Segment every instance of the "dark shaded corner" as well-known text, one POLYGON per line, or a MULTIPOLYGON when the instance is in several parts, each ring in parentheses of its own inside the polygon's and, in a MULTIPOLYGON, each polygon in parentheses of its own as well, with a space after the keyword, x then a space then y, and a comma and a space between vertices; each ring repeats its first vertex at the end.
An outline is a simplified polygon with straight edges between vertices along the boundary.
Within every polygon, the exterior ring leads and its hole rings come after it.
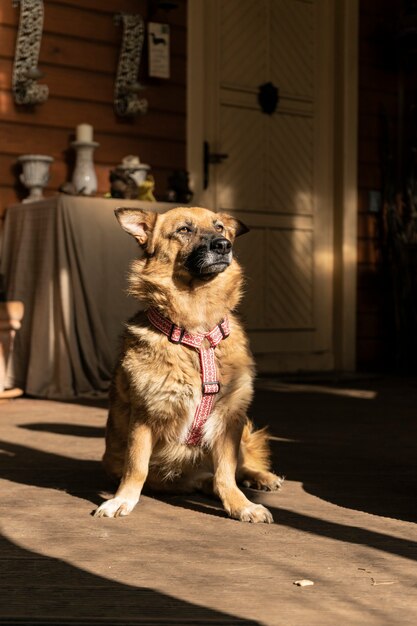
POLYGON ((268 425, 272 436, 273 464, 275 471, 285 475, 288 480, 301 482, 305 491, 328 502, 350 509, 412 522, 417 522, 417 502, 415 496, 417 485, 417 391, 413 383, 408 385, 403 381, 374 381, 370 389, 376 392, 364 398, 343 396, 343 386, 337 389, 342 395, 334 395, 334 389, 313 392, 297 391, 297 387, 291 392, 257 390, 251 414, 257 426, 268 425))

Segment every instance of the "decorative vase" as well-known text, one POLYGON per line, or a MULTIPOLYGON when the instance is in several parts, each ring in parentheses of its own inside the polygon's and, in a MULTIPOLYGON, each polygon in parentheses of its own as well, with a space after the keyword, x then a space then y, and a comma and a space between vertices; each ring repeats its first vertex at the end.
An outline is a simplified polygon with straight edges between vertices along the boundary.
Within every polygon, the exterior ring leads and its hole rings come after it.
POLYGON ((18 157, 18 162, 21 163, 23 171, 20 175, 20 180, 29 190, 29 196, 22 201, 25 203, 33 202, 44 198, 42 190, 45 187, 49 180, 49 168, 54 159, 50 156, 33 154, 28 154, 18 157))
POLYGON ((2 301, 0 304, 0 398, 10 398, 22 395, 22 390, 15 388, 6 390, 7 367, 13 351, 13 347, 16 331, 20 329, 24 311, 24 306, 22 301, 2 301))
POLYGON ((75 141, 71 143, 76 151, 76 163, 73 175, 72 181, 76 194, 91 195, 97 191, 97 179, 93 162, 93 152, 100 144, 93 141, 75 141))

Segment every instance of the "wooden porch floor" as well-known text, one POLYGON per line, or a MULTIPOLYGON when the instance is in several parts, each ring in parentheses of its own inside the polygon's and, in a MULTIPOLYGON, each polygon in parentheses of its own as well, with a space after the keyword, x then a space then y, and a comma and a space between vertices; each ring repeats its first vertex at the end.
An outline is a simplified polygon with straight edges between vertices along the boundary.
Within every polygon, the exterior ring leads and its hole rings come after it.
POLYGON ((273 525, 247 525, 225 518, 217 502, 201 497, 143 498, 131 516, 121 519, 92 518, 92 509, 110 489, 100 468, 106 408, 26 399, 3 402, 0 406, 1 471, 0 624, 226 624, 403 626, 416 623, 417 607, 416 459, 417 423, 417 391, 415 382, 388 380, 360 386, 377 394, 347 395, 339 388, 281 387, 258 391, 252 414, 259 425, 270 423, 276 470, 288 476, 279 494, 250 494, 271 509, 277 522, 273 525), (292 584, 298 579, 311 579, 315 586, 301 588, 292 584))

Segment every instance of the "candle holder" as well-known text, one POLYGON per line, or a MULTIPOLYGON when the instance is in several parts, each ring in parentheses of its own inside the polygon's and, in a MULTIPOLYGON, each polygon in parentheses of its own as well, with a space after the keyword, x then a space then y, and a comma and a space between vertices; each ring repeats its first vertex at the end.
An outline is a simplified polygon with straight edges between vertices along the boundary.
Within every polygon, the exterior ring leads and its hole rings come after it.
POLYGON ((97 190, 97 179, 94 167, 93 158, 94 149, 100 145, 99 143, 92 141, 73 141, 71 144, 76 151, 76 163, 72 179, 75 193, 83 195, 93 195, 97 190))
POLYGON ((30 191, 29 196, 22 201, 25 203, 29 203, 43 199, 42 189, 45 187, 49 180, 49 166, 54 161, 52 157, 45 155, 28 154, 20 156, 17 160, 22 166, 23 171, 20 175, 20 180, 30 191))

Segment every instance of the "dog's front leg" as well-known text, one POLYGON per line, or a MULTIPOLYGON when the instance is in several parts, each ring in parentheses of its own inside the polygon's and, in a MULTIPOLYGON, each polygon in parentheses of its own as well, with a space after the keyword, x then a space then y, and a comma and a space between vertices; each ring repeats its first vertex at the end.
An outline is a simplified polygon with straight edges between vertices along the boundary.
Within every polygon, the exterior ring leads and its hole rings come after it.
POLYGON ((141 423, 134 423, 132 419, 132 423, 127 446, 124 470, 123 475, 118 490, 113 498, 105 502, 96 510, 94 515, 98 517, 115 517, 128 515, 133 509, 139 500, 142 489, 148 474, 150 457, 152 452, 153 444, 152 432, 148 425, 141 423))
POLYGON ((243 521, 257 523, 261 522, 268 523, 273 523, 273 518, 269 510, 259 504, 255 504, 248 500, 241 490, 238 487, 236 481, 236 474, 241 436, 242 436, 243 425, 237 421, 229 424, 224 434, 217 439, 213 446, 213 453, 214 475, 213 485, 214 491, 220 498, 225 509, 231 517, 243 521))

